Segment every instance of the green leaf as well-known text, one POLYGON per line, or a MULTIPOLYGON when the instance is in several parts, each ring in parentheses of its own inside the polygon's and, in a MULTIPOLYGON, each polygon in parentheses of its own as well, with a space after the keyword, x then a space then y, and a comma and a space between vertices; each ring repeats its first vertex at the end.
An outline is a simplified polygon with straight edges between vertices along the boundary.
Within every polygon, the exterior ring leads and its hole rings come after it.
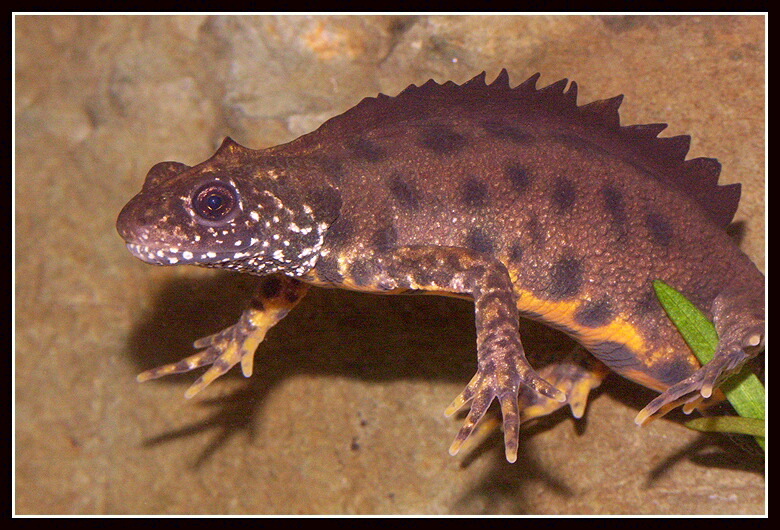
POLYGON ((685 427, 705 432, 726 432, 751 435, 763 438, 765 435, 765 425, 763 420, 752 418, 746 418, 738 416, 718 416, 716 417, 703 417, 694 419, 685 423, 685 427))
POLYGON ((718 336, 714 326, 703 313, 680 293, 660 280, 655 280, 653 284, 660 302, 675 325, 703 365, 711 360, 716 350, 718 342, 718 336))
MULTIPOLYGON (((680 293, 660 280, 655 280, 653 284, 660 303, 685 340, 701 363, 705 364, 712 359, 717 348, 718 336, 714 326, 703 313, 680 293)), ((745 366, 739 373, 724 381, 721 388, 737 413, 744 418, 759 422, 763 425, 765 417, 765 389, 757 377, 745 366)), ((724 426, 716 418, 700 418, 709 421, 700 423, 713 426, 716 431, 724 426)), ((765 437, 749 432, 756 436, 756 440, 762 448, 765 448, 765 437)), ((726 429, 736 428, 733 423, 726 422, 726 429)), ((743 432, 741 431, 725 430, 724 432, 743 432)), ((695 420, 685 425, 699 421, 695 420)))

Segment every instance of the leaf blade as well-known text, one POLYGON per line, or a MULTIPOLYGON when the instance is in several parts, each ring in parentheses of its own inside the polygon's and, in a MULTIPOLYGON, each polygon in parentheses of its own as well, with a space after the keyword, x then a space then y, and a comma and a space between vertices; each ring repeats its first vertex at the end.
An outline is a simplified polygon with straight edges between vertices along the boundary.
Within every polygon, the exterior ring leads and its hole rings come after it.
MULTIPOLYGON (((654 280, 653 285, 660 303, 699 361, 704 365, 713 358, 719 340, 715 327, 701 311, 678 291, 660 280, 654 280)), ((745 366, 739 373, 724 381, 721 387, 730 403, 741 418, 761 423, 763 429, 765 418, 765 390, 759 379, 745 366)), ((726 425, 730 428, 735 428, 733 423, 718 423, 717 418, 709 417, 691 421, 708 420, 716 429, 726 425)), ((765 449, 765 436, 750 432, 744 434, 753 434, 758 444, 765 449)), ((737 431, 720 431, 724 432, 739 432, 737 431)))

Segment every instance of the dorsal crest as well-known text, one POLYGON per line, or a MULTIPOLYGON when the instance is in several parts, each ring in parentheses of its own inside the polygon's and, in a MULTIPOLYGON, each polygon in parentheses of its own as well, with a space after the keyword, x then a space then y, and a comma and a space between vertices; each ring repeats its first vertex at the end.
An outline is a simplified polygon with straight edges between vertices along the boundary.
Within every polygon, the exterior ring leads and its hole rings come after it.
POLYGON ((542 88, 535 87, 541 74, 535 74, 516 87, 510 87, 508 73, 504 68, 491 84, 485 82, 485 72, 460 85, 450 81, 440 84, 430 80, 420 86, 411 85, 394 97, 382 94, 364 99, 353 108, 327 121, 316 131, 293 142, 300 147, 339 141, 374 130, 399 124, 458 118, 512 130, 519 124, 530 130, 560 132, 577 137, 586 142, 597 145, 607 152, 641 169, 643 173, 683 192, 700 205, 714 223, 725 228, 732 220, 738 205, 740 194, 740 184, 717 185, 721 166, 715 158, 685 159, 690 147, 690 137, 686 135, 659 138, 658 134, 667 127, 662 123, 624 126, 620 125, 619 108, 623 99, 622 95, 577 106, 577 83, 563 79, 542 88))

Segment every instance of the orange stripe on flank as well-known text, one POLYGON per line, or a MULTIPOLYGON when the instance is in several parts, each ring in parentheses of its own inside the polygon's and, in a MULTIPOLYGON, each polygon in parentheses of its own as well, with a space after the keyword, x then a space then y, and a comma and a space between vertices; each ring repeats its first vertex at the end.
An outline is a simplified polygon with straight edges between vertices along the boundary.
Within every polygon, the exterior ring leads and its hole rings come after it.
POLYGON ((554 326, 561 326, 578 333, 578 339, 586 348, 607 341, 612 341, 622 343, 638 355, 644 354, 651 358, 661 356, 662 352, 651 352, 638 329, 630 323, 624 315, 617 315, 607 324, 597 327, 586 327, 576 322, 573 317, 575 313, 585 301, 579 300, 552 301, 538 298, 531 291, 516 289, 519 295, 518 308, 521 312, 531 312, 539 315, 547 322, 554 326))

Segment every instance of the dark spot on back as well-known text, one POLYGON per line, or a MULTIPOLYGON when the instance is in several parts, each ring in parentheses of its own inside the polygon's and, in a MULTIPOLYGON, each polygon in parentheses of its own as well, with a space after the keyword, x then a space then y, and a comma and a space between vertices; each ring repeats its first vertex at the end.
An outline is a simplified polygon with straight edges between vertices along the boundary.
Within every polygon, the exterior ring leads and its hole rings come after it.
POLYGON ((531 181, 531 176, 525 168, 516 164, 511 164, 506 167, 505 174, 515 190, 522 192, 527 188, 531 181))
POLYGON ((490 135, 500 139, 507 140, 520 144, 529 144, 533 142, 535 138, 533 135, 517 127, 498 121, 487 121, 482 123, 483 129, 490 135))
POLYGON ((544 243, 546 238, 541 224, 538 220, 536 216, 532 216, 527 223, 525 231, 529 236, 532 243, 538 245, 544 243))
POLYGON ((601 191, 605 210, 610 217, 612 226, 617 233, 618 237, 624 236, 626 232, 627 216, 623 197, 622 193, 610 185, 605 185, 601 191))
POLYGON ((377 230, 372 237, 372 244, 379 250, 383 252, 389 251, 395 247, 397 242, 397 232, 395 228, 392 224, 389 224, 384 227, 377 230))
POLYGON ((400 173, 396 172, 390 176, 388 183, 389 190, 398 203, 407 208, 415 210, 419 208, 420 204, 420 193, 402 177, 400 173))
POLYGON ((620 343, 612 341, 605 341, 588 348, 594 355, 608 366, 614 368, 623 368, 639 364, 637 357, 628 347, 620 343))
POLYGON ((572 256, 563 255, 553 265, 549 274, 550 282, 546 293, 550 299, 561 299, 568 298, 578 293, 580 289, 582 280, 582 268, 580 260, 572 256))
POLYGON ((518 241, 510 247, 509 252, 509 260, 513 262, 520 262, 522 259, 524 250, 522 245, 518 241))
POLYGON ((467 247, 477 252, 489 254, 494 251, 494 243, 492 238, 482 229, 477 227, 478 228, 472 228, 467 235, 466 244, 467 247))
POLYGON ((554 182, 551 199, 553 204, 557 209, 559 213, 567 211, 572 207, 576 199, 576 189, 572 181, 565 177, 557 177, 554 182))
POLYGON ((692 367, 682 359, 677 358, 669 361, 658 363, 654 368, 654 377, 660 381, 669 385, 672 385, 691 375, 692 371, 692 367))
POLYGON ((672 240, 673 234, 672 225, 665 216, 655 212, 649 212, 645 218, 645 224, 648 229, 653 242, 661 246, 668 246, 672 240))
POLYGON ((421 146, 438 154, 452 154, 461 150, 466 144, 466 139, 461 135, 444 126, 433 126, 422 130, 419 142, 421 146))
POLYGON ((383 148, 364 138, 358 138, 349 143, 349 147, 352 151, 355 157, 371 162, 378 162, 386 158, 387 154, 383 148))
POLYGON ((465 181, 462 188, 462 199, 465 205, 472 207, 482 207, 486 205, 488 197, 488 188, 486 183, 481 180, 472 177, 465 181))
POLYGON ((573 318, 579 324, 585 327, 592 328, 596 328, 607 324, 611 321, 613 313, 610 302, 606 299, 595 301, 585 301, 575 312, 573 318))

